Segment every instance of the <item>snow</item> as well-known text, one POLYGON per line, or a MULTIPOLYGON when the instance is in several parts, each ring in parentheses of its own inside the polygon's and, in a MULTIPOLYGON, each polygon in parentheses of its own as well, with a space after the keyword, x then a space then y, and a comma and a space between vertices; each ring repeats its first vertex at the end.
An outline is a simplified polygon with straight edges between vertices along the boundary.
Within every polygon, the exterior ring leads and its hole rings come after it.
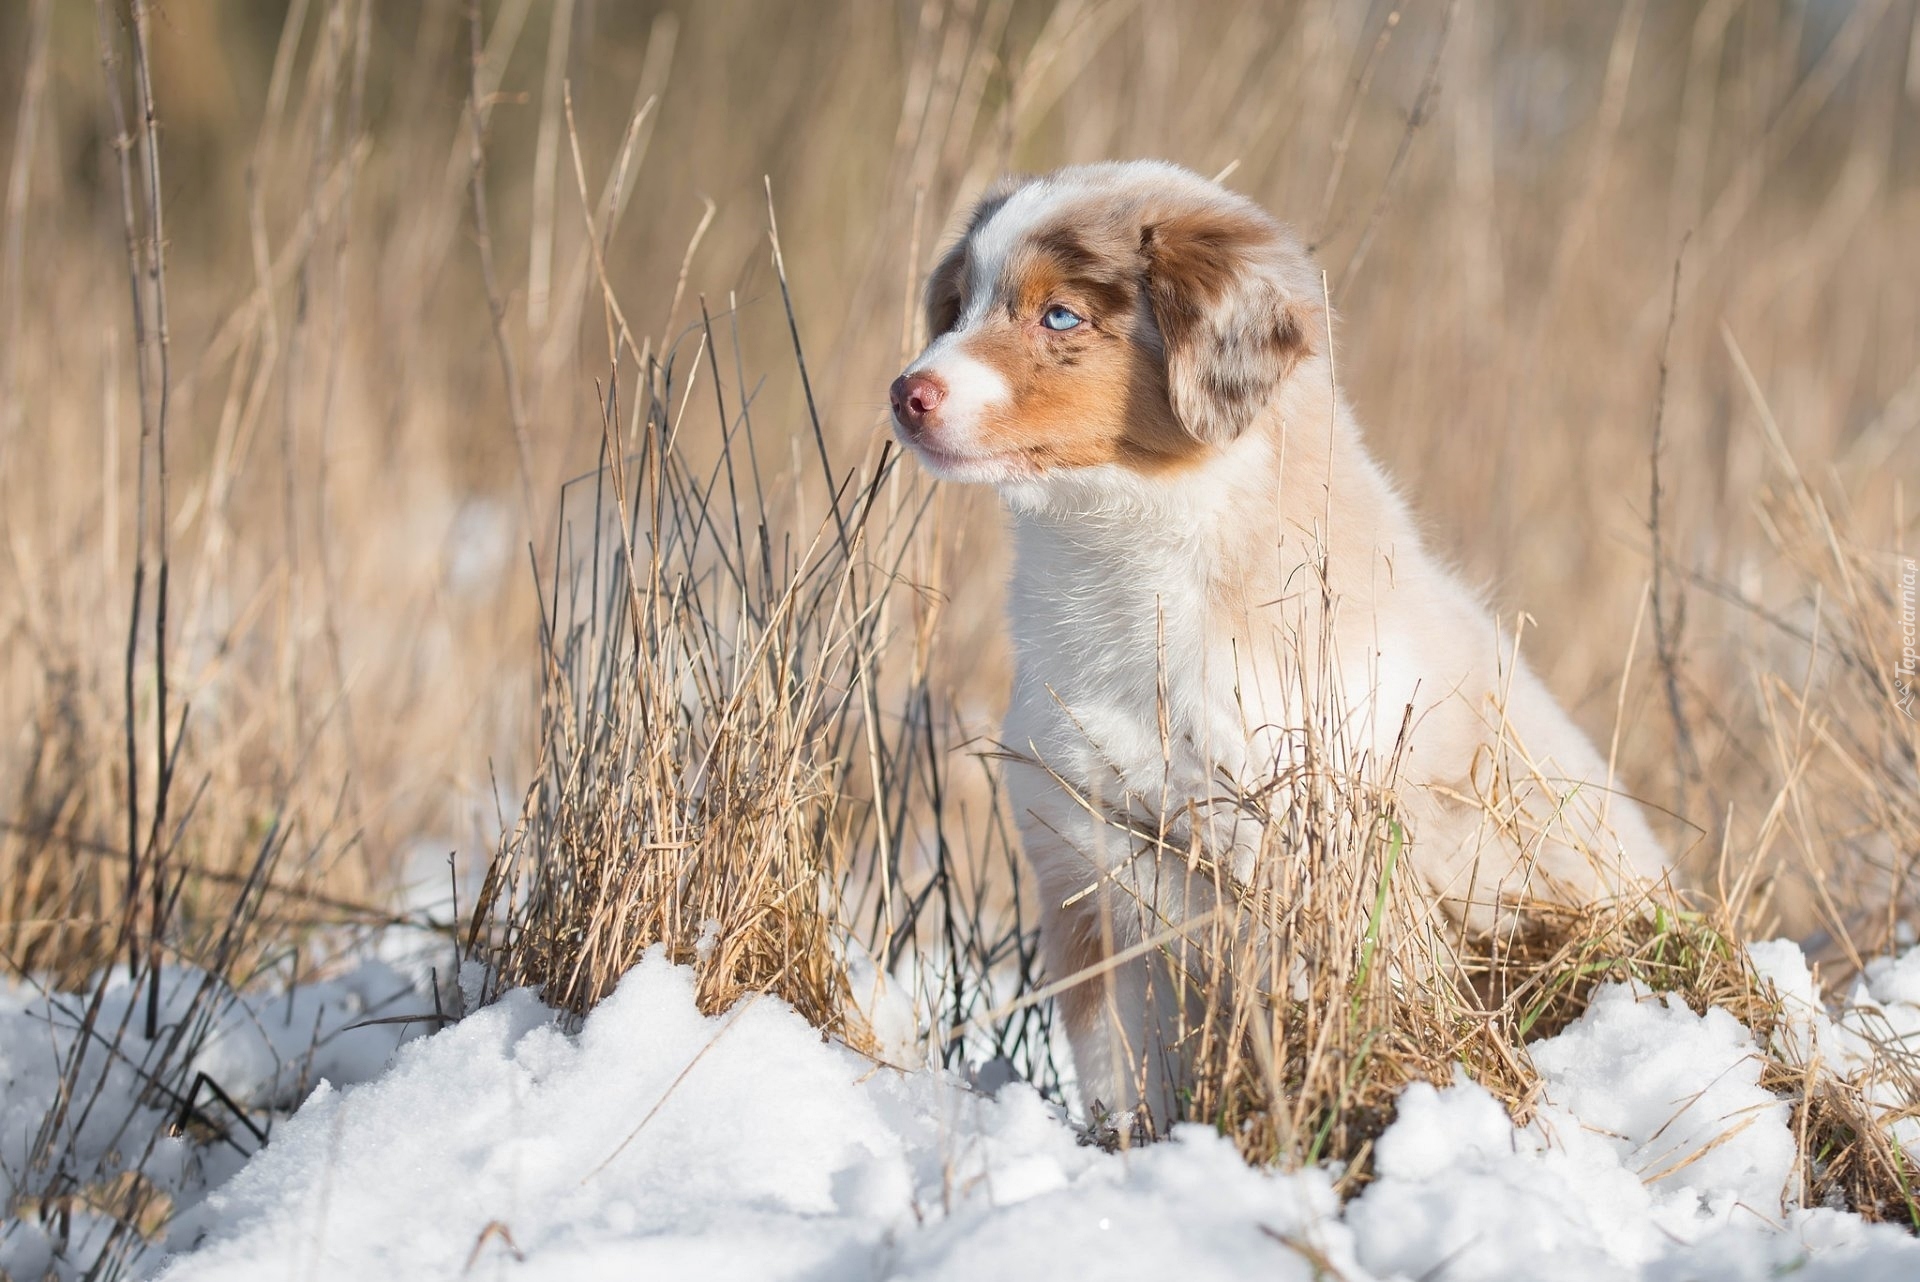
POLYGON ((1783 1005, 1784 1027, 1776 1034, 1776 1049, 1789 1064, 1814 1067, 1859 1086, 1883 1112, 1883 1123, 1901 1150, 1920 1153, 1920 1115, 1916 1115, 1916 1101, 1920 1101, 1920 948, 1911 949, 1898 958, 1881 957, 1869 960, 1846 1002, 1834 1013, 1823 1008, 1804 955, 1790 941, 1778 940, 1751 946, 1748 951, 1761 975, 1772 982, 1783 1005))
MULTIPOLYGON (((404 1040, 393 1026, 345 1031, 360 1012, 409 990, 390 969, 315 985, 251 1010, 231 1002, 198 1061, 251 1102, 293 1108, 250 1162, 162 1137, 149 1168, 174 1193, 179 1215, 135 1271, 182 1282, 269 1277, 594 1279, 635 1277, 973 1279, 993 1275, 1317 1279, 1702 1279, 1909 1279, 1920 1276, 1920 1238, 1837 1210, 1797 1207, 1788 1106, 1761 1087, 1753 1035, 1724 1011, 1705 1012, 1625 985, 1602 988, 1580 1021, 1529 1048, 1543 1085, 1526 1126, 1471 1080, 1409 1087, 1376 1150, 1376 1179, 1343 1208, 1328 1169, 1278 1172, 1247 1168, 1225 1138, 1193 1125, 1146 1149, 1112 1155, 1084 1145, 1062 1111, 1020 1082, 979 1090, 994 1075, 893 1068, 825 1039, 776 998, 753 998, 716 1017, 697 1012, 690 972, 651 955, 572 1033, 528 992, 515 992, 433 1035, 404 1040)), ((1823 1009, 1797 949, 1776 943, 1753 951, 1790 1011, 1775 1048, 1825 1054, 1866 1081, 1884 1072, 1885 1047, 1920 1042, 1920 950, 1869 968, 1843 1008, 1823 1009)), ((1 1158, 14 1170, 45 1106, 61 1033, 44 1000, 9 990, 0 1006, 1 1158)), ((40 1276, 48 1255, 40 1228, 0 1230, 0 1263, 13 1277, 40 1276)), ((874 966, 855 961, 896 1024, 905 1016, 874 966)), ((79 1145, 104 1174, 120 1159, 104 1135, 79 1145)), ((108 1094, 136 1098, 110 1064, 108 1094)), ((164 1123, 159 1115, 135 1119, 122 1136, 164 1123)))
POLYGON ((1168 1145, 1121 1159, 1078 1144, 1074 1131, 1030 1089, 1012 1085, 990 1099, 937 1072, 897 1073, 828 1042, 776 1000, 751 1001, 713 1020, 695 1011, 690 973, 653 957, 636 969, 571 1037, 527 993, 517 993, 405 1051, 386 1076, 353 1092, 318 1091, 256 1161, 201 1209, 209 1240, 165 1275, 175 1279, 453 1275, 476 1250, 517 1278, 593 1278, 655 1273, 707 1277, 978 1277, 991 1268, 1136 1270, 1180 1242, 1187 1275, 1230 1277, 1258 1258, 1287 1276, 1312 1277, 1309 1259, 1269 1235, 1329 1236, 1331 1258, 1353 1264, 1327 1176, 1279 1177, 1250 1172, 1225 1140, 1189 1127, 1168 1145))
POLYGON ((1661 1205, 1713 1215, 1734 1209, 1769 1220, 1779 1216, 1796 1157, 1787 1103, 1759 1085, 1761 1065, 1751 1033, 1723 1009, 1695 1015, 1677 995, 1657 998, 1621 984, 1599 990, 1582 1020, 1559 1036, 1533 1046, 1530 1056, 1546 1084, 1545 1095, 1561 1122, 1597 1135, 1661 1205), (1699 1195, 1708 1196, 1714 1204, 1695 1207, 1699 1195))
MULTIPOLYGON (((1920 1241, 1889 1225, 1872 1226, 1844 1212, 1795 1206, 1795 1145, 1787 1102, 1760 1086, 1761 1063, 1752 1033, 1722 1009, 1696 1015, 1682 1001, 1624 984, 1599 988, 1582 1018, 1556 1037, 1532 1044, 1528 1053, 1542 1080, 1542 1099, 1532 1124, 1516 1130, 1496 1100, 1474 1084, 1409 1087, 1377 1152, 1378 1179, 1347 1209, 1346 1220, 1360 1234, 1362 1263, 1380 1276, 1526 1279, 1541 1276, 1541 1260, 1552 1259, 1556 1278, 1763 1278, 1910 1279, 1920 1275, 1920 1241)), ((1871 964, 1845 1010, 1835 1019, 1825 1013, 1803 954, 1791 941, 1772 941, 1750 949, 1757 971, 1774 982, 1786 1015, 1784 1036, 1801 1064, 1819 1050, 1856 1081, 1885 1071, 1891 1049, 1920 1050, 1920 949, 1871 964), (1874 1042, 1862 1030, 1875 1023, 1897 1035, 1874 1042)), ((1897 1108, 1897 1092, 1882 1090, 1882 1103, 1897 1108)))
MULTIPOLYGON (((241 1107, 290 1109, 320 1080, 362 1082, 383 1070, 393 1052, 419 1025, 354 1024, 396 1013, 416 1013, 423 999, 391 968, 375 961, 334 979, 296 985, 269 1001, 243 999, 198 970, 179 966, 163 970, 158 1039, 143 1037, 147 991, 119 976, 106 982, 89 1038, 83 1036, 87 998, 41 991, 15 981, 0 981, 0 1209, 0 1277, 38 1278, 47 1272, 54 1250, 49 1227, 22 1204, 48 1187, 47 1171, 34 1167, 36 1139, 69 1081, 73 1098, 55 1147, 70 1158, 62 1188, 101 1188, 126 1171, 139 1170, 177 1207, 191 1205, 207 1188, 230 1177, 256 1142, 210 1091, 197 1096, 201 1113, 231 1128, 235 1144, 197 1145, 169 1133, 180 1108, 146 1087, 153 1076, 187 1089, 202 1072, 241 1107), (168 1053, 176 1029, 197 1046, 188 1054, 168 1053)), ((88 1243, 104 1244, 109 1226, 104 1216, 76 1210, 68 1256, 85 1259, 88 1243)), ((157 1265, 162 1252, 155 1248, 135 1262, 157 1265)))

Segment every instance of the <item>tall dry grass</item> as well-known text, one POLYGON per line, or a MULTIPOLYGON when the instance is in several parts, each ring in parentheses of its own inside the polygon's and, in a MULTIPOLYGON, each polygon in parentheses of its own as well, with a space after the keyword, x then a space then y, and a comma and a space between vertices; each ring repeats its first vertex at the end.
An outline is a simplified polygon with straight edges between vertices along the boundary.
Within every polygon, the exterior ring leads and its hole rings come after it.
MULTIPOLYGON (((848 926, 922 997, 937 1044, 956 1057, 1003 1054, 1045 1079, 1046 1017, 989 752, 1007 674, 996 609, 1002 552, 990 501, 882 463, 883 385, 916 342, 913 294, 956 208, 995 173, 1109 156, 1163 155, 1226 179, 1298 225, 1319 252, 1341 318, 1341 382, 1442 544, 1525 629, 1531 659, 1655 808, 1726 939, 1783 931, 1818 938, 1841 968, 1911 929, 1920 845, 1920 739, 1889 697, 1920 420, 1920 19, 1904 0, 1576 5, 1015 3, 629 6, 577 0, 379 5, 369 0, 171 0, 147 22, 155 128, 144 128, 125 8, 30 1, 0 9, 0 136, 7 153, 0 296, 0 952, 11 968, 81 985, 113 958, 199 960, 237 984, 397 908, 451 926, 444 856, 459 851, 462 913, 487 893, 522 977, 579 1006, 653 942, 699 960, 709 1001, 768 984, 832 1026, 853 987, 819 942, 848 926), (154 304, 162 252, 167 306, 166 493, 160 494, 158 332, 132 325, 129 296, 154 304), (164 626, 135 566, 169 564, 164 626), (134 180, 131 294, 120 159, 134 180)), ((1630 966, 1644 944, 1588 922, 1489 991, 1519 1036, 1585 976, 1630 966)), ((1333 1075, 1274 1073, 1262 1098, 1292 1110, 1267 1152, 1359 1155, 1371 1128, 1333 1075)), ((1348 973, 1324 1013, 1352 1051, 1412 1009, 1370 963, 1357 1007, 1348 973)), ((1235 1066, 1195 1115, 1252 1097, 1235 1066)), ((1359 824, 1352 858, 1383 860, 1382 827, 1359 824)))

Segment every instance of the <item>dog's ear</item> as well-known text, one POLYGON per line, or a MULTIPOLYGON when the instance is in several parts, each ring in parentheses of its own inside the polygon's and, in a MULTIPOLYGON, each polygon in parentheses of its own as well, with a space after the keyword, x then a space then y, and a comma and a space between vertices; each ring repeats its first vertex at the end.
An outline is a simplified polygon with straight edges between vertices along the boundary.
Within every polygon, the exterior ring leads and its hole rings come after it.
POLYGON ((1278 226, 1254 210, 1222 206, 1182 211, 1144 224, 1140 234, 1148 301, 1163 343, 1169 395, 1174 415, 1186 432, 1202 442, 1221 444, 1236 438, 1269 402, 1281 381, 1314 347, 1318 300, 1304 295, 1311 273, 1303 252, 1292 246, 1278 226))
POLYGON ((960 319, 968 260, 968 238, 963 236, 942 257, 929 275, 924 290, 926 337, 929 342, 953 329, 960 319))
POLYGON ((954 329, 959 321, 964 301, 970 246, 973 236, 1027 180, 1016 177, 1006 177, 998 180, 985 191, 968 214, 964 231, 942 256, 929 274, 923 294, 928 341, 954 329))

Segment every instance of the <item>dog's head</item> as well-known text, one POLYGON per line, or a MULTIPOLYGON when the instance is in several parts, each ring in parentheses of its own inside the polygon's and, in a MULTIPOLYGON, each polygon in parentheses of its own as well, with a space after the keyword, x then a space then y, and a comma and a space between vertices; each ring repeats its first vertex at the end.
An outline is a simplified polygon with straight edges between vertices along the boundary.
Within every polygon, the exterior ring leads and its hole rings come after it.
POLYGON ((892 385, 895 433, 938 477, 998 483, 1030 481, 1058 471, 1113 465, 1149 476, 1199 462, 1249 429, 1302 359, 1314 352, 1322 324, 1317 284, 1305 253, 1291 236, 1256 205, 1186 170, 1157 161, 1072 167, 1038 179, 1005 183, 986 194, 926 284, 929 346, 892 385))

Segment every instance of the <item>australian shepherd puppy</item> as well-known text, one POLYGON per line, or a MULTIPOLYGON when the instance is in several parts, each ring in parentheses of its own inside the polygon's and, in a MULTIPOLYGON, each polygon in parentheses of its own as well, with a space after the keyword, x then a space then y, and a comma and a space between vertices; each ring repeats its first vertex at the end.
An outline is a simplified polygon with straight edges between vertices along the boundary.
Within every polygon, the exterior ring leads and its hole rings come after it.
POLYGON ((1171 163, 1127 162, 1074 167, 990 190, 926 284, 929 346, 891 386, 895 433, 936 478, 995 486, 1011 516, 1015 557, 1009 607, 1017 670, 1005 729, 1010 795, 1043 899, 1042 944, 1054 978, 1089 977, 1061 996, 1083 1098, 1165 1129, 1179 1088, 1178 1052, 1171 1049, 1167 933, 1213 900, 1191 888, 1196 847, 1240 874, 1261 840, 1235 796, 1298 760, 1316 679, 1326 686, 1347 761, 1392 761, 1410 861, 1458 923, 1483 930, 1520 899, 1576 902, 1619 893, 1667 864, 1638 807, 1614 792, 1607 762, 1523 661, 1474 592, 1424 547, 1412 515, 1369 454, 1333 379, 1321 280, 1298 240, 1251 202, 1171 163))

